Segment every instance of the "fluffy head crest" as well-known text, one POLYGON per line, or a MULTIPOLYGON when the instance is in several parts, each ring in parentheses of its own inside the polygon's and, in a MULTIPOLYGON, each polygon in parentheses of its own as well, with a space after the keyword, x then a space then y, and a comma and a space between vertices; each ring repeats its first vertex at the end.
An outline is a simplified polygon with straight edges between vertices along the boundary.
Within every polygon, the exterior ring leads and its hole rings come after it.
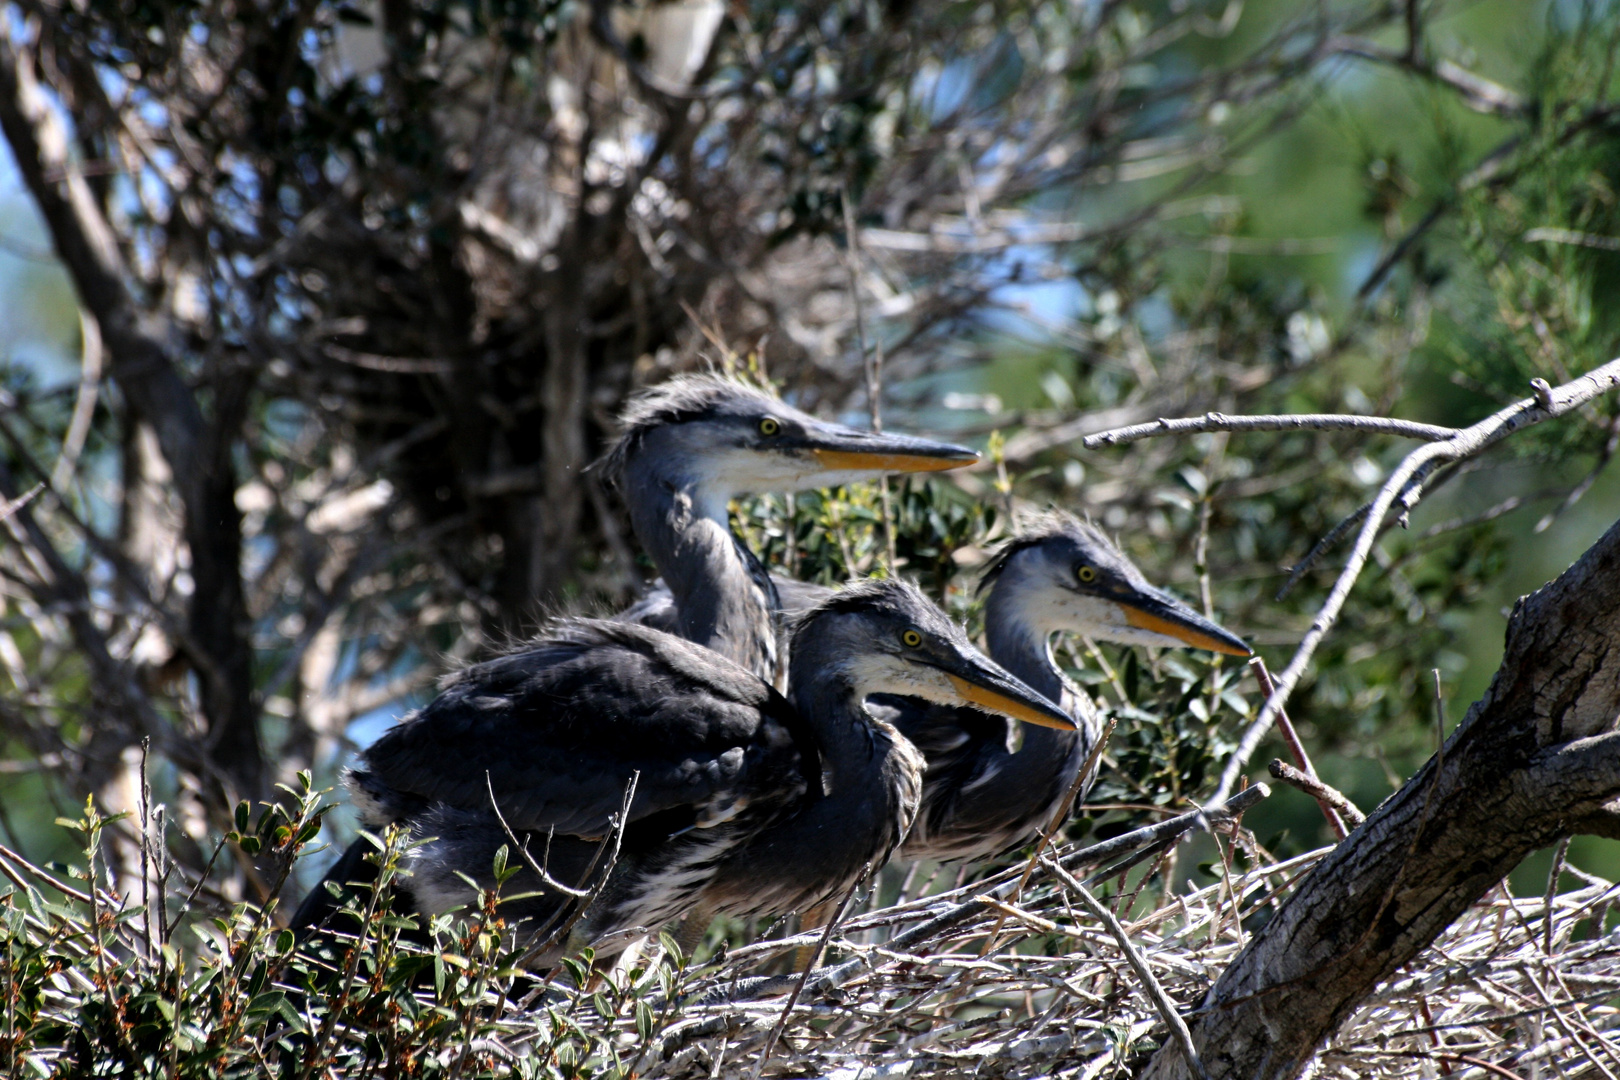
POLYGON ((1022 551, 1056 539, 1067 538, 1080 545, 1101 548, 1125 558, 1102 530, 1066 511, 1051 509, 1031 516, 1022 523, 1018 533, 998 550, 981 578, 976 592, 982 593, 1002 574, 1012 557, 1022 551))
POLYGON ((964 631, 915 585, 900 578, 869 578, 847 584, 817 605, 790 618, 789 623, 795 644, 801 639, 799 632, 811 623, 828 616, 859 615, 878 622, 892 623, 897 626, 912 626, 972 650, 964 631))
POLYGON ((647 433, 655 428, 718 416, 768 414, 780 413, 790 408, 778 399, 757 388, 734 379, 712 374, 686 374, 675 376, 661 383, 637 392, 630 397, 620 414, 621 436, 596 464, 610 479, 617 479, 647 433))
POLYGON ((818 604, 798 617, 801 622, 818 614, 845 614, 867 612, 887 614, 899 617, 914 617, 919 614, 938 615, 938 608, 914 585, 900 578, 868 578, 847 584, 818 604))

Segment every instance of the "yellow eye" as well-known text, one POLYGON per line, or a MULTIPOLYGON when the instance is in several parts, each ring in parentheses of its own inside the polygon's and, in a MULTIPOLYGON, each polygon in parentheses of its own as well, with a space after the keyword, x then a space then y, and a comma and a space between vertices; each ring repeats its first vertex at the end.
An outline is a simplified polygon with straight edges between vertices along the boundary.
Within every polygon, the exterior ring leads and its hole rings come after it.
POLYGON ((1085 584, 1089 584, 1095 581, 1097 577, 1097 571, 1092 566, 1086 565, 1082 565, 1076 570, 1077 577, 1080 582, 1085 584))
POLYGON ((777 419, 770 417, 766 417, 760 420, 758 427, 761 434, 767 436, 773 436, 779 433, 780 429, 780 423, 777 419))
POLYGON ((915 648, 920 646, 922 642, 922 635, 917 631, 913 629, 905 631, 902 635, 901 639, 904 645, 909 648, 915 648))

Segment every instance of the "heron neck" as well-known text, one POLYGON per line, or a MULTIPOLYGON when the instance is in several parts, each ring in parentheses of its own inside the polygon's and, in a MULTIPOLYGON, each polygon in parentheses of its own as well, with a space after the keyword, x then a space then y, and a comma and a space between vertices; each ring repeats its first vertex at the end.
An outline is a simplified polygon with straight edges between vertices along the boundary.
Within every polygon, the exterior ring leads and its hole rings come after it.
POLYGON ((790 697, 809 728, 821 760, 821 790, 812 787, 799 805, 754 836, 737 858, 725 861, 706 891, 712 903, 738 911, 775 913, 803 909, 839 894, 860 878, 866 868, 885 863, 915 818, 921 789, 922 757, 910 743, 866 713, 854 682, 834 651, 796 647, 790 673, 790 697))
POLYGON ((771 683, 776 681, 776 644, 773 617, 779 605, 767 572, 729 529, 725 499, 690 478, 660 473, 648 463, 636 461, 627 471, 630 516, 635 534, 669 586, 674 599, 681 636, 725 655, 771 683))
POLYGON ((837 657, 814 655, 818 650, 794 649, 796 666, 790 668, 789 699, 813 730, 820 750, 823 790, 830 800, 846 799, 868 791, 880 768, 872 718, 862 704, 862 698, 837 657))
MULTIPOLYGON (((1077 692, 1067 681, 1052 656, 1050 645, 1053 629, 1032 623, 1022 617, 1017 605, 1010 601, 998 580, 986 601, 985 620, 986 643, 990 657, 1011 673, 1080 720, 1082 712, 1077 692)), ((1047 751, 1069 750, 1077 741, 1078 733, 1024 724, 1022 757, 1032 764, 1041 754, 1028 754, 1028 750, 1047 751)))
POLYGON ((865 695, 850 671, 847 651, 816 640, 813 622, 795 636, 789 691, 790 700, 812 730, 821 755, 822 794, 770 832, 766 841, 750 851, 750 863, 779 856, 785 865, 774 869, 795 880, 807 896, 828 883, 852 881, 867 864, 881 865, 909 827, 917 811, 923 762, 921 755, 889 725, 875 720, 863 705, 865 695), (805 859, 804 852, 816 852, 815 859, 805 859))

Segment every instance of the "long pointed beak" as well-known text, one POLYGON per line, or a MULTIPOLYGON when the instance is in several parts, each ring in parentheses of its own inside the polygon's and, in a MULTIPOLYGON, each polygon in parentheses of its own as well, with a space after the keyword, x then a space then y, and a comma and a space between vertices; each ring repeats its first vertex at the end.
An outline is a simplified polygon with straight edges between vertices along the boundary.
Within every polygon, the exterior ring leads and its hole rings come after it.
POLYGON ((962 665, 957 671, 946 671, 947 678, 963 703, 1024 722, 1061 730, 1076 730, 1077 726, 1069 715, 1057 705, 986 659, 962 665))
POLYGON ((979 453, 964 447, 906 435, 866 432, 831 424, 821 424, 807 433, 807 447, 825 470, 837 472, 904 473, 941 471, 960 467, 978 461, 979 453))
POLYGON ((1171 638, 1188 646, 1245 658, 1254 654, 1242 639, 1168 594, 1155 589, 1143 589, 1130 596, 1114 598, 1130 627, 1171 638))

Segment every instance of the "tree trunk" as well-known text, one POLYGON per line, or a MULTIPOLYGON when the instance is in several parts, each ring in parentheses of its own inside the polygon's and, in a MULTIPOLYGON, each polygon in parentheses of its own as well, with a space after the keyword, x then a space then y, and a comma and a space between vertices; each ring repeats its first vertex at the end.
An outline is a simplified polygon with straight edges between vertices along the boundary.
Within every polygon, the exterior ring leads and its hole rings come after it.
MULTIPOLYGON (((1366 996, 1424 948, 1531 852, 1575 832, 1617 836, 1616 798, 1620 781, 1620 526, 1618 522, 1563 575, 1517 604, 1508 625, 1504 660, 1490 687, 1433 759, 1326 858, 1221 976, 1191 1027, 1193 1042, 1211 1079, 1295 1077, 1366 996)), ((1159 1051, 1146 1075, 1161 1080, 1195 1075, 1179 1049, 1171 1043, 1159 1051)))
POLYGON ((97 322, 110 359, 110 372, 141 422, 150 426, 173 473, 184 509, 184 535, 191 555, 194 590, 188 606, 186 651, 198 673, 202 708, 209 725, 209 756, 236 795, 261 795, 263 768, 253 693, 251 644, 239 570, 241 554, 240 515, 235 506, 231 450, 244 412, 252 375, 238 371, 217 385, 212 425, 164 345, 164 328, 142 312, 126 286, 127 269, 115 235, 70 152, 67 132, 51 112, 37 81, 32 53, 0 42, 0 125, 83 306, 97 322))

